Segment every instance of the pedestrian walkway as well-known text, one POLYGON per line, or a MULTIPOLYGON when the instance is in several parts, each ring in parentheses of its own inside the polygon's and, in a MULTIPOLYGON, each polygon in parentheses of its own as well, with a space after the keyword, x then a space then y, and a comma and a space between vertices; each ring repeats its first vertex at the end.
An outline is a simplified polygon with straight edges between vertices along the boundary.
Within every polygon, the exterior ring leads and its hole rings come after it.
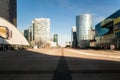
MULTIPOLYGON (((120 73, 117 74, 115 71, 117 70, 118 72, 120 71, 119 66, 120 68, 120 64, 118 61, 114 61, 102 60, 86 58, 85 56, 81 56, 81 54, 76 54, 72 52, 67 52, 66 49, 42 49, 42 53, 40 49, 37 50, 31 50, 15 51, 0 53, 0 80, 113 80, 120 79, 120 73), (72 55, 71 57, 68 55, 72 55), (114 71, 114 73, 111 72, 114 71), (73 57, 76 56, 78 57, 73 57)), ((67 50, 70 51, 70 49, 67 50)), ((86 53, 85 51, 84 53, 86 53)), ((79 53, 79 50, 78 51, 79 53)))
MULTIPOLYGON (((98 59, 109 60, 120 61, 120 52, 118 51, 111 52, 111 51, 95 50, 87 50, 73 49, 65 49, 65 50, 67 53, 78 54, 80 55, 76 56, 77 57, 83 56, 84 57, 92 59, 98 59)), ((74 56, 74 55, 73 54, 73 56, 74 56)))
POLYGON ((28 52, 24 50, 25 51, 19 50, 8 50, 6 51, 0 51, 0 57, 11 57, 15 56, 13 57, 18 56, 25 56, 32 55, 32 53, 28 53, 28 52))

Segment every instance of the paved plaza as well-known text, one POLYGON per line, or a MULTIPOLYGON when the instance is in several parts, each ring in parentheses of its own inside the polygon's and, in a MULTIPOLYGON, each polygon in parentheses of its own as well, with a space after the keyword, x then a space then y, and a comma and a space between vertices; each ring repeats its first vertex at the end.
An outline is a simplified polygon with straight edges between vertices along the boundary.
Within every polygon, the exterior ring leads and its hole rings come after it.
POLYGON ((35 49, 19 50, 2 52, 1 50, 0 55, 0 80, 111 80, 120 79, 120 52, 118 51, 111 52, 110 50, 89 50, 71 49, 59 48, 57 49, 35 49))

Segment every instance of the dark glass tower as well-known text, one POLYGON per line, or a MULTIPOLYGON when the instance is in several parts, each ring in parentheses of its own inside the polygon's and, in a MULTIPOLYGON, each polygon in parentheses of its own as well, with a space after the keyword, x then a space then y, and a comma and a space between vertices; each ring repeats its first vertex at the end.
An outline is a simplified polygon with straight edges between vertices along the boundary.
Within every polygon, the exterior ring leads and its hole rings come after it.
POLYGON ((77 48, 77 38, 76 27, 72 27, 72 46, 73 48, 77 48))
POLYGON ((54 34, 54 40, 53 41, 57 43, 58 46, 58 34, 54 34))
POLYGON ((14 25, 17 26, 17 0, 0 0, 0 17, 1 17, 6 19, 14 25))

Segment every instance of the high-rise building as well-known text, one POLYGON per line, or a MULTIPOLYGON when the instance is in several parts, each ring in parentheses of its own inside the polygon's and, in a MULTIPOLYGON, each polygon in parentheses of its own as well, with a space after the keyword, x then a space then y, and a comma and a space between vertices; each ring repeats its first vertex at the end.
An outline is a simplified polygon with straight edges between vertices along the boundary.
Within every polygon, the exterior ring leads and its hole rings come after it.
POLYGON ((81 48, 84 48, 89 47, 89 43, 91 38, 91 34, 92 24, 92 15, 90 14, 84 14, 76 16, 76 20, 77 34, 77 43, 78 45, 77 46, 81 48))
POLYGON ((53 41, 56 42, 57 46, 58 44, 58 34, 54 34, 54 36, 53 41))
POLYGON ((29 42, 30 40, 30 34, 29 29, 25 29, 27 30, 24 30, 24 36, 29 42))
POLYGON ((0 17, 1 17, 7 20, 16 26, 17 26, 17 0, 0 0, 0 17))
POLYGON ((72 46, 73 48, 77 48, 77 36, 76 31, 76 27, 74 27, 76 26, 72 27, 72 46))
MULTIPOLYGON (((50 19, 48 18, 35 18, 33 21, 33 39, 35 42, 36 45, 39 41, 41 43, 39 44, 44 44, 42 46, 44 46, 45 43, 49 41, 50 39, 50 19)), ((40 46, 41 46, 41 45, 38 45, 40 46)))
POLYGON ((29 31, 30 37, 30 41, 33 41, 33 26, 29 26, 29 31))
POLYGON ((29 26, 29 28, 24 30, 24 36, 29 42, 32 41, 33 41, 33 26, 29 26))

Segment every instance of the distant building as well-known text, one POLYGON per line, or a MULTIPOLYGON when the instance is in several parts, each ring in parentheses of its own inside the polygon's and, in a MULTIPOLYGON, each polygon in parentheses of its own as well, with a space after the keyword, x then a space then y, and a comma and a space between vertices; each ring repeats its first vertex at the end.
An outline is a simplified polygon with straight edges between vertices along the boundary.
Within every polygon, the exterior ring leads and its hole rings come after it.
POLYGON ((29 44, 32 40, 33 42, 33 26, 29 26, 29 28, 24 30, 24 36, 29 42, 29 44))
POLYGON ((65 47, 70 47, 68 48, 72 47, 72 42, 70 41, 66 41, 65 43, 65 47))
POLYGON ((7 20, 16 26, 17 26, 17 0, 0 0, 0 17, 1 17, 7 20))
POLYGON ((25 29, 27 30, 24 30, 24 36, 29 42, 30 40, 30 34, 29 29, 25 29))
POLYGON ((91 31, 91 34, 90 45, 91 48, 95 48, 95 40, 96 32, 93 28, 91 31))
POLYGON ((92 15, 90 14, 84 14, 76 16, 76 20, 77 34, 77 44, 79 45, 76 45, 80 48, 86 48, 90 46, 91 33, 92 27, 92 15))
POLYGON ((33 26, 29 26, 29 31, 30 37, 30 41, 33 41, 33 26))
POLYGON ((90 40, 95 40, 96 33, 95 29, 92 29, 91 32, 91 36, 90 40))
POLYGON ((72 46, 73 48, 77 48, 77 33, 76 35, 77 31, 76 33, 76 27, 74 27, 76 26, 72 27, 72 46))
POLYGON ((54 34, 53 37, 54 35, 53 39, 54 43, 55 41, 58 46, 58 34, 54 34))
POLYGON ((35 41, 35 45, 38 45, 38 47, 44 47, 44 46, 50 39, 50 19, 48 18, 35 18, 33 21, 33 40, 35 41))

